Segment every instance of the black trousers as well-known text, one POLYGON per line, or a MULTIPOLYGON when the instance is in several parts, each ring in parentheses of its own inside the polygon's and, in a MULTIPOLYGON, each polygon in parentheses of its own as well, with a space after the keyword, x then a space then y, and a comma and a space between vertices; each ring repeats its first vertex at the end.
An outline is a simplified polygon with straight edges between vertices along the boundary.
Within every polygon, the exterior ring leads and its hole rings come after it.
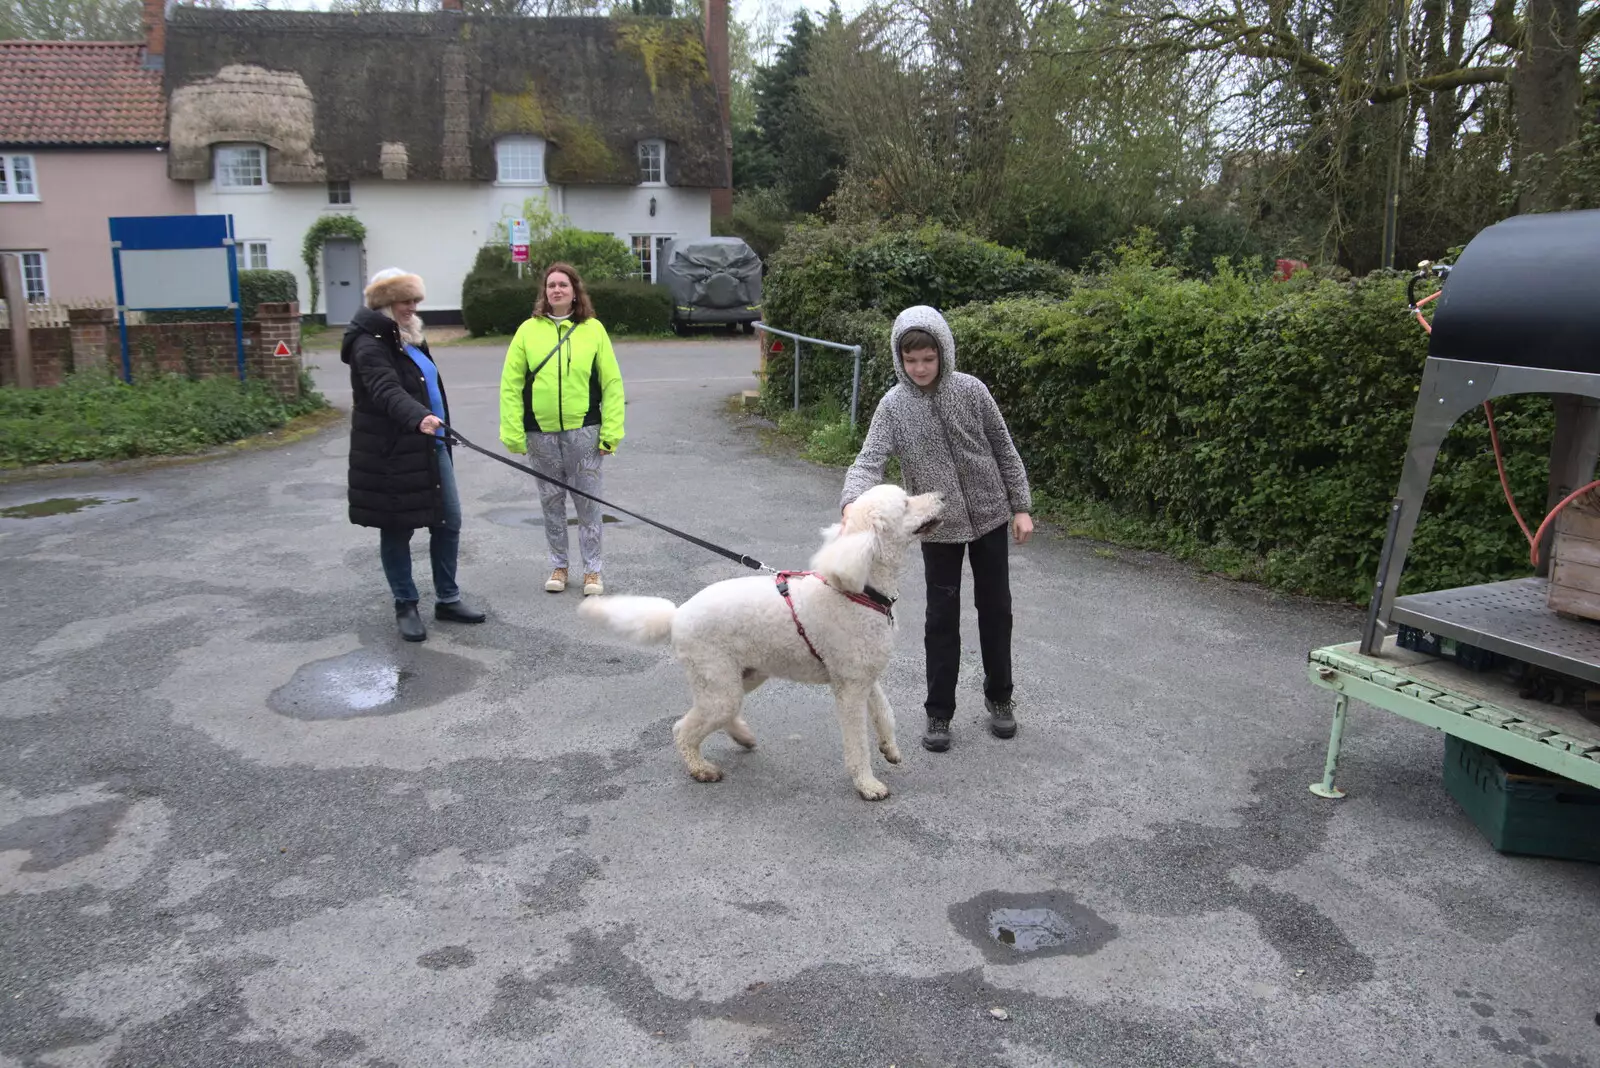
POLYGON ((995 702, 1010 701, 1013 689, 1011 653, 1012 618, 1008 549, 1009 521, 969 543, 922 543, 927 595, 925 646, 928 694, 924 707, 929 718, 949 720, 955 711, 961 644, 959 630, 963 555, 971 558, 986 697, 995 702))

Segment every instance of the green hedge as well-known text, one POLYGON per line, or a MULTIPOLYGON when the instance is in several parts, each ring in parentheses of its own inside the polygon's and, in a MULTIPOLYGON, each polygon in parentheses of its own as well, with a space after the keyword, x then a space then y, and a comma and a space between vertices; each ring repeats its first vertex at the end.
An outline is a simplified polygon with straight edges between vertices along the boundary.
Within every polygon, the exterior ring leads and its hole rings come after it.
MULTIPOLYGON (((240 301, 244 320, 254 319, 259 303, 294 302, 298 300, 297 282, 293 272, 276 270, 241 270, 239 274, 240 301)), ((169 310, 145 312, 145 322, 152 323, 232 321, 233 313, 225 309, 202 309, 198 310, 169 310)))
MULTIPOLYGON (((982 378, 997 398, 1042 496, 1099 503, 1162 531, 1173 547, 1221 548, 1257 561, 1250 571, 1275 586, 1321 596, 1362 601, 1370 594, 1390 500, 1397 484, 1426 350, 1426 336, 1404 312, 1404 277, 1383 274, 1344 284, 1303 275, 1281 284, 1223 269, 1211 280, 1188 279, 1133 250, 1102 274, 1080 277, 1067 296, 976 302, 947 312, 958 343, 958 367, 982 378)), ((1404 590, 1445 588, 1528 573, 1527 545, 1503 501, 1482 412, 1462 418, 1441 453, 1402 582, 1404 590)), ((1525 515, 1541 515, 1553 420, 1547 399, 1528 397, 1504 401, 1495 410, 1510 479, 1525 515)), ((862 423, 889 384, 888 313, 859 311, 800 323, 801 332, 865 346, 862 423)), ((804 400, 848 403, 850 361, 806 357, 801 374, 804 400)), ((788 361, 772 360, 767 385, 769 407, 789 405, 788 361)), ((811 295, 779 293, 791 306, 805 306, 811 295)))
MULTIPOLYGON (((463 319, 470 333, 476 336, 512 333, 531 316, 538 287, 537 278, 507 278, 492 272, 473 272, 463 285, 463 319)), ((605 280, 586 284, 598 318, 612 335, 660 334, 669 330, 672 305, 671 292, 664 287, 633 280, 605 280)))
MULTIPOLYGON (((839 314, 868 308, 893 313, 912 304, 925 303, 944 308, 1031 292, 1064 293, 1070 288, 1070 276, 1054 265, 1029 259, 1021 253, 932 223, 907 230, 885 230, 866 225, 798 226, 771 258, 764 288, 764 314, 772 325, 806 334, 808 328, 826 328, 839 314)), ((810 334, 832 340, 833 333, 810 334)))

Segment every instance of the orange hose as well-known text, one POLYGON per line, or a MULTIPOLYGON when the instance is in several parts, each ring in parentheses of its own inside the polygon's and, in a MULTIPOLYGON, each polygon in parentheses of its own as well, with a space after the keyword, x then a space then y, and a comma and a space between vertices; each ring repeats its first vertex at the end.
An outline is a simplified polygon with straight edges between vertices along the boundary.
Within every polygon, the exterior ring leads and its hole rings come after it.
POLYGON ((1508 504, 1519 526, 1536 555, 1536 543, 1514 500, 1504 464, 1494 420, 1492 404, 1486 400, 1483 406, 1486 413, 1493 451, 1501 484, 1508 504))

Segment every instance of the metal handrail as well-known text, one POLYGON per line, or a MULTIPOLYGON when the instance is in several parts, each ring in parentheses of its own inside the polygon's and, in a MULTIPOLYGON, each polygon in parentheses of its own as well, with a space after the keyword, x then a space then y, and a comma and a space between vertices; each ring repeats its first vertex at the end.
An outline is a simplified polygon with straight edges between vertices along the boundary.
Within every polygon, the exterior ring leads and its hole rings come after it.
POLYGON ((861 345, 850 345, 806 336, 772 327, 760 320, 753 324, 755 330, 788 338, 795 342, 794 359, 794 372, 793 409, 798 410, 800 406, 800 361, 802 344, 808 343, 835 350, 852 353, 854 362, 850 411, 850 424, 853 428, 857 425, 862 349, 861 345))

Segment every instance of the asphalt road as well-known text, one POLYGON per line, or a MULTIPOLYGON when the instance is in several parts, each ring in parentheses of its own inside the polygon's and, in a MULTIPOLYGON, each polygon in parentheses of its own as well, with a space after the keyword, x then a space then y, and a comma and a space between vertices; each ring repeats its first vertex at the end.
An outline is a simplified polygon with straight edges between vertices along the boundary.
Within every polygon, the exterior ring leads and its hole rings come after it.
MULTIPOLYGON (((0 509, 70 496, 101 502, 53 516, 0 519, 0 939, 0 1065, 765 1065, 1600 1066, 1600 867, 1497 855, 1442 789, 1440 735, 1357 705, 1347 735, 1340 802, 1315 799, 1332 702, 1304 681, 1307 648, 1355 637, 1357 615, 1207 578, 1160 559, 1043 534, 1013 556, 1020 736, 1004 743, 982 734, 971 609, 955 749, 937 758, 920 750, 921 563, 905 574, 900 648, 886 680, 907 762, 881 773, 894 796, 869 805, 849 786, 826 693, 780 681, 757 691, 746 712, 762 744, 747 755, 719 735, 707 747, 728 775, 714 786, 690 781, 668 739, 688 689, 666 650, 628 645, 576 619, 577 592, 550 596, 533 482, 478 455, 457 459, 466 517, 460 578, 491 619, 475 629, 437 624, 420 647, 398 642, 372 531, 349 526, 343 509, 346 435, 339 427, 287 447, 137 473, 0 485, 0 509), (1025 944, 1027 909, 1051 909, 1050 947, 1024 953, 990 934, 1004 924, 1025 944)), ((726 399, 751 383, 755 346, 742 339, 620 345, 629 398, 627 440, 606 471, 610 499, 777 564, 802 568, 835 511, 840 475, 775 452, 726 399)), ((737 567, 634 521, 605 527, 609 589, 682 598, 737 567)), ((459 428, 493 443, 499 352, 449 346, 439 353, 459 428)), ((321 354, 318 378, 339 404, 349 396, 337 358, 321 354)))

